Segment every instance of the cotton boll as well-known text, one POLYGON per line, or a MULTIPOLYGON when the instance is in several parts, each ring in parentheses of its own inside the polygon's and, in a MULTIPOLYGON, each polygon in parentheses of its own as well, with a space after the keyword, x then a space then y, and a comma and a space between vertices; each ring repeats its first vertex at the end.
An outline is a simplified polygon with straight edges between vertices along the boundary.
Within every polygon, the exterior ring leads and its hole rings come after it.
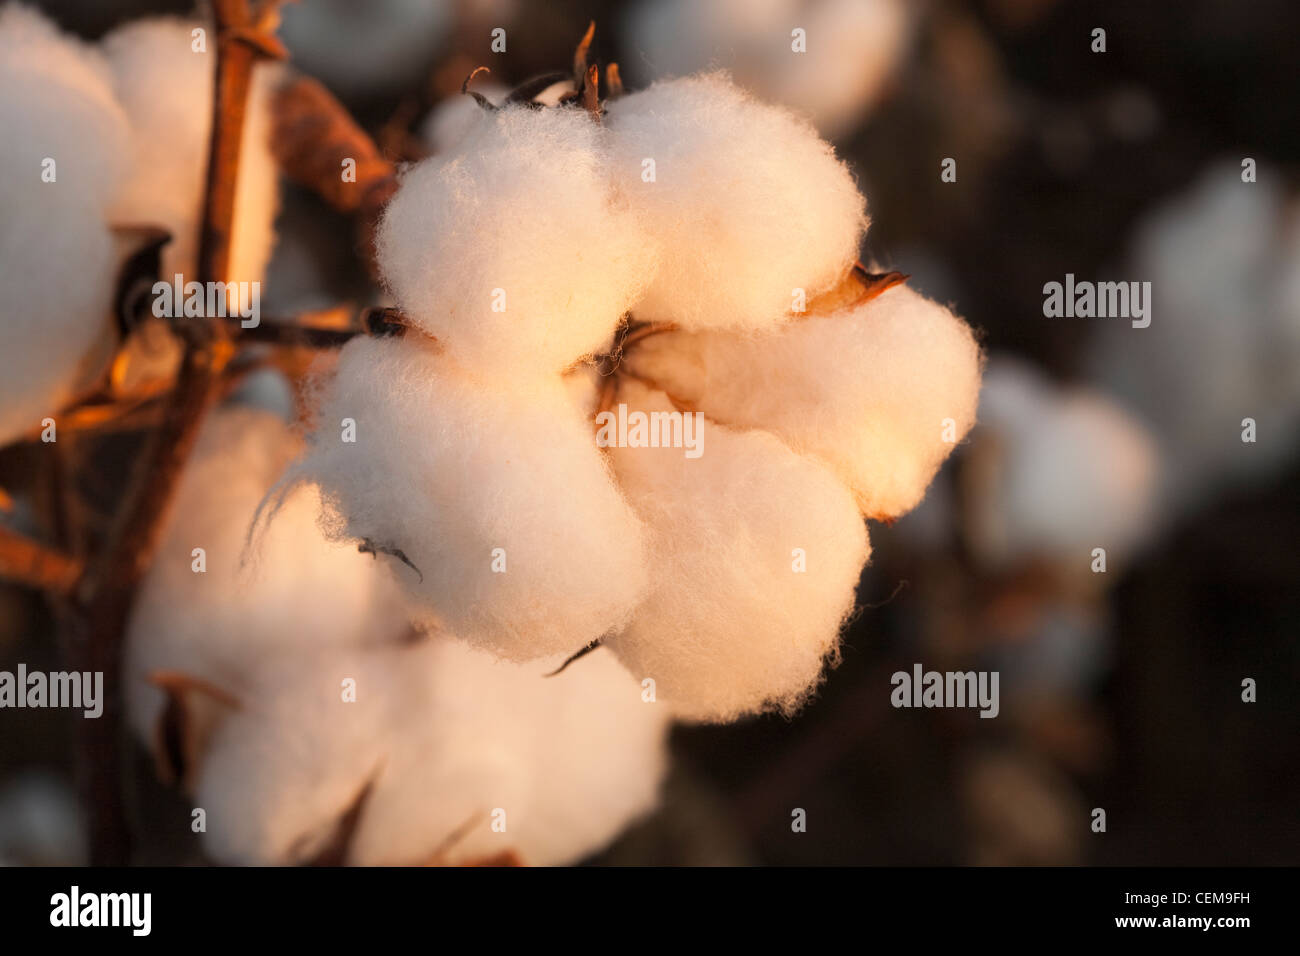
POLYGON ((816 311, 772 333, 749 335, 715 332, 658 334, 638 342, 628 360, 632 369, 719 421, 743 427, 760 427, 776 433, 797 450, 824 458, 852 488, 863 512, 872 518, 893 518, 918 504, 939 466, 974 422, 980 382, 980 352, 970 328, 947 309, 900 285, 869 301, 826 313, 816 311))
POLYGON ((650 246, 628 209, 615 202, 606 175, 607 133, 578 108, 534 109, 523 105, 507 107, 483 118, 452 155, 431 158, 409 169, 388 206, 378 235, 378 262, 398 304, 416 325, 441 341, 454 361, 465 366, 503 373, 559 370, 605 346, 652 268, 650 246))
MULTIPOLYGON (((824 661, 836 657, 840 627, 853 607, 855 587, 869 552, 866 529, 850 492, 827 466, 795 453, 770 433, 721 428, 703 421, 698 457, 690 458, 683 447, 616 447, 611 451, 619 481, 649 529, 653 588, 626 629, 607 642, 637 680, 654 679, 657 695, 683 719, 724 723, 763 710, 794 711, 819 681, 824 661)), ((619 387, 618 399, 631 412, 671 413, 674 408, 664 394, 630 381, 619 387)))
MULTIPOLYGON (((196 52, 192 30, 205 26, 198 21, 158 17, 129 23, 109 33, 102 42, 113 71, 115 88, 132 124, 132 174, 113 212, 118 223, 160 225, 172 232, 173 240, 163 250, 163 276, 169 279, 178 272, 190 280, 196 277, 214 93, 215 43, 196 52)), ((277 65, 256 66, 249 92, 241 143, 235 200, 229 280, 251 282, 262 281, 274 242, 273 224, 278 207, 278 172, 269 142, 271 94, 280 74, 277 65)))
POLYGON ((46 771, 28 770, 9 775, 0 789, 0 866, 86 866, 86 837, 82 811, 71 783, 46 771))
POLYGON ((1296 247, 1285 244, 1285 196, 1274 172, 1261 168, 1258 183, 1243 184, 1238 160, 1211 165, 1187 192, 1159 206, 1136 230, 1128 275, 1151 283, 1151 323, 1142 329, 1122 320, 1108 320, 1094 337, 1088 363, 1091 377, 1140 413, 1158 437, 1167 464, 1161 497, 1171 515, 1183 514, 1223 488, 1264 480, 1293 459, 1300 418, 1300 318, 1285 306, 1285 263, 1296 247), (1241 440, 1246 417, 1256 421, 1258 438, 1253 444, 1241 440))
POLYGON ((614 146, 612 173, 616 185, 643 217, 646 227, 661 242, 659 269, 635 311, 638 319, 670 320, 687 329, 766 329, 787 320, 799 288, 809 299, 832 286, 852 267, 866 222, 865 203, 848 169, 811 127, 783 109, 756 102, 721 73, 668 81, 609 103, 607 120, 614 146))
POLYGON ((0 328, 0 443, 39 427, 43 417, 52 416, 99 372, 101 346, 112 338, 110 317, 120 249, 107 228, 106 209, 124 173, 123 159, 128 135, 125 118, 113 98, 103 60, 86 45, 62 33, 32 9, 11 4, 0 11, 0 147, 0 298, 7 304, 0 328))
MULTIPOLYGON (((100 107, 99 115, 116 113, 108 67, 102 56, 92 47, 73 35, 62 30, 35 7, 9 1, 0 10, 0 65, 6 72, 10 81, 38 74, 100 107)), ((87 174, 92 176, 100 164, 86 163, 87 174)), ((17 99, 14 88, 5 87, 10 94, 6 99, 17 99)), ((87 132, 98 131, 93 126, 87 132)))
POLYGON ((126 668, 129 683, 128 710, 131 723, 144 741, 152 741, 165 694, 148 681, 154 671, 183 672, 241 696, 262 655, 293 647, 312 655, 335 645, 379 645, 401 639, 409 627, 397 591, 370 558, 345 545, 325 541, 318 527, 319 499, 312 488, 300 489, 284 502, 275 524, 266 532, 253 562, 242 565, 246 537, 259 504, 301 445, 281 418, 252 408, 233 407, 214 412, 205 424, 192 459, 181 479, 155 560, 141 588, 128 629, 126 668), (195 548, 202 548, 203 571, 196 571, 195 548))
POLYGON ((627 58, 633 66, 644 61, 659 75, 682 75, 714 66, 731 70, 739 84, 764 97, 810 116, 824 134, 832 136, 849 131, 867 116, 900 63, 911 33, 910 13, 900 0, 819 0, 810 4, 791 0, 722 0, 646 0, 634 7, 624 32, 626 45, 643 55, 627 58), (804 29, 807 53, 794 52, 792 31, 804 29))
POLYGON ((415 86, 432 67, 437 52, 455 25, 452 0, 370 0, 362 4, 352 0, 312 0, 306 3, 287 4, 282 11, 281 35, 290 52, 294 66, 318 78, 345 97, 360 98, 383 95, 415 86))
POLYGON ((408 659, 402 647, 333 650, 306 654, 266 653, 260 657, 239 707, 215 727, 200 765, 195 790, 195 803, 208 811, 204 847, 219 863, 235 865, 276 865, 308 863, 316 859, 334 841, 345 816, 365 789, 383 770, 393 728, 399 720, 419 719, 410 709, 416 698, 408 689, 418 678, 414 671, 395 664, 408 659))
POLYGON ((229 863, 280 864, 309 862, 338 837, 341 821, 369 786, 344 861, 361 865, 475 862, 513 849, 529 864, 569 863, 603 846, 632 820, 653 808, 666 767, 667 708, 641 700, 640 688, 607 652, 594 653, 553 679, 542 676, 557 662, 506 663, 445 636, 433 635, 421 642, 366 651, 334 650, 303 662, 279 653, 260 663, 248 702, 230 715, 213 735, 199 778, 197 798, 210 814, 206 846, 216 859, 229 863), (505 812, 506 832, 492 830, 492 811, 505 812), (343 700, 344 681, 352 680, 356 701, 343 700))
POLYGON ((425 863, 457 833, 442 862, 461 863, 491 858, 509 847, 528 864, 555 865, 573 862, 605 845, 632 820, 653 809, 666 768, 667 707, 642 700, 641 689, 608 651, 597 651, 572 664, 560 676, 544 677, 560 663, 555 659, 522 665, 502 662, 459 641, 435 637, 415 653, 411 666, 423 677, 410 713, 398 729, 354 846, 352 862, 362 864, 425 863), (506 832, 493 830, 493 810, 505 812, 506 832))
POLYGON ((1084 571, 1091 565, 1093 548, 1105 547, 1109 561, 1123 560, 1145 541, 1153 529, 1159 460, 1153 439, 1145 429, 1109 398, 1091 389, 1059 390, 1028 366, 1002 359, 990 364, 980 408, 981 424, 967 476, 972 546, 981 560, 996 567, 1035 558, 1052 560, 1084 571))
POLYGON ((332 535, 402 551, 414 569, 394 557, 381 557, 428 613, 460 637, 516 660, 574 651, 623 623, 645 587, 641 529, 594 444, 591 423, 576 406, 560 376, 487 381, 464 373, 409 332, 406 340, 355 340, 342 350, 336 375, 323 397, 318 430, 307 458, 293 470, 293 479, 318 483, 329 507, 332 535), (341 440, 343 421, 355 421, 355 442, 341 440))

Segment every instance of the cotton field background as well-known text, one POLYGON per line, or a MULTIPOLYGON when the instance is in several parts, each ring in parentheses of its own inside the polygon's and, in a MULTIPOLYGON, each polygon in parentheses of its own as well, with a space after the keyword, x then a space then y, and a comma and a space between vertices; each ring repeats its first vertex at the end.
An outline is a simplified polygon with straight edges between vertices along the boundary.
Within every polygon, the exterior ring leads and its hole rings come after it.
POLYGON ((401 0, 0 2, 0 18, 0 863, 461 865, 1060 864, 1294 864, 1300 857, 1300 560, 1300 75, 1293 64, 1300 8, 1289 2, 1050 0, 401 0), (100 674, 98 700, 57 701, 53 676, 34 697, 26 675, 100 674), (930 675, 973 674, 969 701, 924 693, 930 675), (648 443, 637 421, 673 422, 672 441, 648 443), (233 283, 214 314, 210 283, 233 283))

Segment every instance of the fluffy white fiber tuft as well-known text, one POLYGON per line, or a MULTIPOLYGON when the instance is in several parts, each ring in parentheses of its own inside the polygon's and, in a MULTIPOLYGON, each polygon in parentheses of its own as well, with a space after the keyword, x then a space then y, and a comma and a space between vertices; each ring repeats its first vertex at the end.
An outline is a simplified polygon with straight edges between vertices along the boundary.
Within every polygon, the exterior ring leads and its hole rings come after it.
POLYGON ((592 427, 559 375, 486 382, 458 369, 446 359, 414 341, 361 339, 343 348, 335 377, 323 396, 318 430, 307 458, 293 469, 293 479, 318 483, 330 510, 332 535, 401 550, 419 572, 390 557, 381 557, 428 612, 458 636, 517 660, 576 650, 624 622, 645 586, 641 529, 594 444, 592 427), (355 420, 356 442, 341 441, 343 419, 355 420))
POLYGON ((1032 558, 1049 559, 1087 572, 1093 548, 1104 547, 1110 560, 1126 558, 1152 534, 1160 460, 1152 436, 1119 405, 1092 389, 1059 389, 1029 366, 1006 359, 990 363, 980 406, 980 436, 966 472, 967 493, 971 504, 971 544, 981 560, 996 566, 1032 558))
POLYGON ((661 334, 644 339, 630 356, 633 369, 722 423, 771 430, 799 451, 819 456, 832 465, 853 490, 862 511, 872 518, 895 517, 917 505, 939 466, 974 423, 980 383, 980 350, 969 327, 948 310, 901 285, 863 304, 827 314, 811 314, 772 333, 752 335, 717 332, 661 334))
POLYGON ((467 367, 503 372, 558 371, 606 345, 624 312, 632 305, 652 268, 652 247, 624 202, 617 202, 608 177, 608 133, 577 107, 538 110, 519 104, 485 116, 467 132, 454 153, 426 160, 409 169, 386 211, 378 236, 378 259, 395 301, 419 327, 441 340, 453 360, 467 367))
MULTIPOLYGON (((853 608, 856 584, 869 553, 866 529, 849 489, 821 462, 796 454, 770 433, 718 427, 704 422, 700 457, 688 459, 681 448, 614 448, 612 454, 619 480, 645 522, 651 538, 652 590, 627 628, 608 643, 638 681, 653 678, 658 696, 682 719, 724 723, 765 709, 793 713, 819 681, 825 661, 836 657, 840 627, 853 608), (799 571, 797 549, 802 549, 806 570, 799 571)), ((674 408, 665 395, 633 382, 619 387, 619 400, 633 410, 670 413, 674 408)))
POLYGON ((1151 282, 1150 327, 1134 330, 1127 321, 1106 321, 1090 342, 1089 366, 1093 379, 1121 398, 1153 427, 1166 463, 1161 506, 1173 517, 1184 517, 1207 499, 1234 485, 1246 487, 1268 479, 1293 460, 1300 431, 1300 297, 1288 299, 1300 285, 1300 227, 1278 171, 1261 165, 1258 183, 1243 185, 1239 158, 1211 163, 1187 191, 1161 204, 1138 226, 1127 274, 1151 282), (1242 443, 1243 418, 1255 419, 1259 441, 1242 443))
POLYGON ((660 247, 659 269, 635 312, 639 319, 674 321, 685 329, 765 329, 787 320, 798 288, 810 299, 834 284, 853 264, 866 223, 865 204, 850 172, 812 127, 783 109, 757 102, 720 72, 664 82, 609 103, 607 119, 614 151, 613 176, 616 188, 629 199, 660 247), (654 179, 648 182, 646 160, 654 160, 654 179))
MULTIPOLYGON (((102 44, 112 68, 116 92, 132 124, 132 175, 113 212, 118 222, 133 225, 162 225, 174 234, 163 254, 163 276, 168 279, 177 272, 196 279, 202 199, 206 174, 214 88, 215 44, 210 27, 206 51, 194 51, 191 31, 203 25, 199 21, 165 17, 132 21, 106 35, 102 44)), ((278 208, 278 172, 270 147, 270 97, 279 72, 275 65, 261 65, 254 70, 242 137, 237 178, 230 269, 231 281, 262 281, 274 242, 273 224, 278 208)))
POLYGON ((630 821, 654 807, 666 765, 665 740, 669 713, 661 704, 642 702, 640 688, 605 650, 588 656, 553 679, 542 675, 556 663, 508 664, 447 637, 433 636, 419 643, 361 653, 347 651, 305 660, 279 658, 260 670, 260 685, 247 706, 232 715, 216 732, 197 787, 198 802, 210 811, 206 847, 219 861, 237 864, 283 864, 309 861, 334 839, 339 822, 367 784, 371 785, 346 862, 360 865, 443 863, 476 862, 513 849, 529 864, 568 864, 604 845, 630 821), (356 702, 342 702, 341 687, 346 679, 355 680, 356 702), (504 813, 505 832, 493 830, 494 813, 504 813))
POLYGON ((356 846, 357 863, 374 863, 409 858, 412 847, 437 847, 456 826, 469 823, 467 833, 456 845, 446 862, 466 862, 487 857, 510 845, 529 864, 569 863, 602 847, 635 818, 654 808, 666 766, 665 738, 671 713, 662 703, 643 701, 640 687, 607 650, 599 650, 570 665, 561 675, 544 677, 560 663, 555 658, 524 665, 501 662, 458 641, 434 638, 421 652, 419 718, 401 735, 356 846), (498 808, 506 812, 507 832, 493 832, 490 812, 498 808))
POLYGON ((311 487, 298 490, 282 504, 276 523, 264 535, 254 563, 241 564, 246 538, 259 504, 301 446, 288 427, 278 416, 249 408, 233 407, 214 412, 205 424, 192 459, 181 480, 155 561, 143 584, 130 621, 127 646, 128 712, 131 723, 146 741, 151 739, 163 702, 163 693, 148 682, 148 675, 155 670, 180 671, 241 695, 264 656, 293 647, 314 655, 338 645, 379 645, 399 639, 408 628, 397 589, 369 558, 348 545, 328 542, 318 528, 319 498, 311 487), (203 548, 206 571, 194 571, 194 548, 203 548))
POLYGON ((128 131, 124 116, 113 98, 104 61, 91 47, 61 32, 38 12, 12 3, 0 9, 0 183, 0 301, 4 301, 4 317, 0 324, 0 442, 40 427, 41 418, 52 415, 95 374, 96 347, 111 336, 109 317, 117 267, 117 249, 107 225, 106 210, 124 173, 128 131))
MULTIPOLYGON (((442 156, 459 148, 465 139, 477 126, 488 121, 488 115, 473 97, 459 93, 452 93, 436 103, 420 125, 420 137, 435 156, 442 156)), ((493 103, 501 102, 510 91, 503 85, 487 81, 476 81, 472 88, 493 103)))

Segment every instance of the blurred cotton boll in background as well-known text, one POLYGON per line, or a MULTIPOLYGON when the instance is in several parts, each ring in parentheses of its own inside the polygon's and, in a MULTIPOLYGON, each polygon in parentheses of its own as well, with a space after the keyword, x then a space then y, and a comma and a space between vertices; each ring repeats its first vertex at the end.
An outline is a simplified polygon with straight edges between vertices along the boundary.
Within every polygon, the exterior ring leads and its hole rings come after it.
POLYGON ((904 57, 912 36, 914 12, 900 0, 641 0, 624 20, 623 39, 629 73, 639 80, 682 75, 716 67, 731 71, 740 85, 812 119, 822 133, 835 139, 860 125, 884 93, 904 57), (803 30, 806 52, 796 52, 794 30, 803 30))
POLYGON ((410 629, 397 589, 374 561, 352 547, 327 541, 317 526, 320 499, 312 488, 301 489, 282 505, 278 520, 245 565, 246 537, 260 503, 301 445, 285 421, 268 412, 246 407, 231 407, 214 412, 206 424, 181 485, 153 567, 145 581, 131 619, 127 644, 128 710, 134 729, 147 746, 156 747, 165 694, 152 680, 160 672, 196 678, 235 694, 244 693, 262 655, 295 647, 317 654, 339 645, 376 646, 402 639, 410 629))
POLYGON ((1046 560, 1088 575, 1094 548, 1106 548, 1108 563, 1129 558, 1153 533, 1159 461, 1153 436, 1117 403, 1093 389, 1059 387, 1027 364, 1000 357, 990 360, 980 400, 979 419, 964 476, 969 505, 968 530, 973 551, 990 567, 1003 567, 1028 560, 1046 560))
POLYGON ((1300 305, 1293 290, 1300 288, 1300 227, 1275 170, 1260 168, 1257 182, 1243 182, 1241 164, 1223 161, 1206 169, 1187 191, 1160 205, 1138 228, 1129 271, 1152 283, 1155 313, 1148 329, 1114 325, 1099 331, 1090 358, 1092 374, 1151 422, 1167 462, 1165 496, 1170 517, 1175 517, 1227 487, 1265 480, 1293 457, 1300 434, 1300 305), (1246 417, 1256 421, 1256 442, 1243 442, 1246 417))
POLYGON ((0 441, 41 429, 42 419, 55 414, 77 391, 92 382, 108 357, 112 300, 120 249, 110 230, 108 210, 127 171, 129 125, 113 93, 108 66, 98 51, 66 34, 28 7, 11 4, 0 9, 0 159, 0 301, 5 305, 0 327, 0 441))
POLYGON ((603 846, 625 826, 655 806, 666 765, 667 708, 642 699, 640 688, 606 650, 590 655, 551 680, 543 676, 559 664, 557 658, 528 665, 508 664, 440 634, 415 643, 364 650, 338 649, 306 659, 282 656, 261 662, 246 701, 213 731, 195 791, 211 818, 204 845, 218 861, 235 864, 307 863, 330 849, 354 806, 359 816, 341 864, 378 865, 479 863, 509 851, 522 862, 544 865, 570 863, 603 846), (350 679, 355 685, 355 701, 343 700, 341 686, 350 679))

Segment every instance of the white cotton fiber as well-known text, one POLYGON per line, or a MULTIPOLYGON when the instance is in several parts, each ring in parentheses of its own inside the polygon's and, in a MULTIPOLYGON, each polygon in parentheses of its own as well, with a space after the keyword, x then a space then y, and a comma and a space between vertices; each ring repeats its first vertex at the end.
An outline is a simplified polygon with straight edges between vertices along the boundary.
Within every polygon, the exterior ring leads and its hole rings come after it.
POLYGON ((209 811, 205 847, 218 861, 237 864, 308 863, 336 839, 341 819, 367 784, 372 786, 347 849, 345 862, 360 865, 472 864, 512 850, 527 864, 568 864, 602 847, 632 820, 654 808, 666 766, 667 707, 642 700, 640 688, 606 650, 587 656, 553 679, 542 676, 557 663, 512 664, 440 635, 418 643, 366 651, 334 651, 301 661, 278 655, 259 668, 257 690, 213 733, 199 779, 197 801, 209 811), (354 680, 355 703, 343 700, 343 681, 354 680))
POLYGON ((1128 558, 1153 532, 1159 460, 1151 435, 1116 403, 1095 389, 1059 389, 1029 366, 1005 358, 990 363, 980 406, 980 424, 973 436, 972 460, 965 472, 972 548, 982 561, 998 567, 1037 558, 1051 560, 1084 572, 1092 565, 1092 548, 1106 548, 1108 562, 1128 558))
POLYGON ((321 405, 318 429, 307 459, 293 469, 296 479, 318 483, 329 507, 332 535, 401 550, 418 571, 389 556, 380 556, 427 612, 460 637, 516 660, 574 651, 623 623, 645 587, 641 528, 594 443, 592 427, 558 375, 511 380, 481 379, 462 371, 408 332, 406 339, 361 339, 346 345, 321 405), (355 442, 341 441, 343 420, 355 421, 355 442))
POLYGON ((685 329, 764 329, 787 321, 798 288, 810 299, 835 284, 853 264, 866 223, 865 203, 849 171, 811 126, 781 108, 758 103, 723 74, 715 73, 658 83, 648 89, 609 102, 607 120, 614 146, 613 177, 617 189, 627 196, 661 246, 656 277, 633 311, 638 319, 674 321, 685 329))
POLYGON ((654 808, 667 762, 665 743, 670 714, 664 703, 643 700, 641 689, 608 650, 598 650, 575 662, 554 678, 542 676, 559 665, 556 659, 524 665, 501 662, 458 641, 434 638, 417 665, 426 681, 415 706, 418 716, 401 727, 356 844, 353 862, 364 864, 423 862, 458 827, 467 828, 442 862, 460 863, 486 859, 509 847, 528 865, 568 864, 601 848, 632 820, 654 808), (494 810, 504 811, 505 832, 493 830, 494 810))
MULTIPOLYGON (((654 679, 657 695, 682 719, 724 723, 765 709, 793 713, 819 681, 825 660, 836 658, 840 627, 853 608, 856 584, 869 552, 865 526, 848 488, 821 462, 796 454, 770 433, 716 427, 704 421, 700 456, 689 459, 681 447, 615 447, 611 452, 620 483, 645 522, 651 541, 652 590, 626 629, 607 642, 637 680, 654 679)), ((673 406, 663 394, 629 381, 619 388, 618 400, 631 410, 671 413, 673 406)))
POLYGON ((419 720, 418 697, 410 691, 421 679, 416 669, 396 665, 397 660, 411 661, 405 646, 337 648, 308 653, 267 652, 250 666, 248 687, 241 696, 241 706, 218 723, 209 736, 196 776, 194 799, 208 814, 204 848, 219 863, 235 865, 282 865, 314 862, 331 843, 344 817, 366 784, 384 770, 394 727, 419 720), (354 700, 345 700, 345 681, 353 681, 354 700))
POLYGON ((1276 171, 1261 166, 1258 182, 1242 183, 1239 159, 1212 164, 1186 192, 1159 205, 1136 229, 1127 278, 1151 282, 1150 326, 1136 329, 1124 320, 1106 320, 1093 338, 1089 358, 1091 377, 1143 416, 1159 440, 1166 463, 1161 499, 1172 514, 1185 513, 1225 487, 1265 480, 1294 459, 1300 427, 1300 308, 1286 303, 1287 275, 1300 273, 1300 242, 1286 242, 1287 199, 1276 171), (1248 417, 1256 422, 1256 442, 1242 442, 1243 422, 1248 417))
POLYGON ((864 514, 875 519, 895 517, 917 505, 938 468, 974 422, 980 382, 980 350, 969 327, 947 309, 900 285, 867 302, 826 314, 814 312, 772 333, 749 335, 716 332, 659 334, 638 342, 628 361, 632 369, 721 422, 771 430, 799 451, 819 456, 832 465, 853 490, 864 514))
POLYGON ((97 373, 100 347, 112 338, 111 312, 119 252, 107 225, 106 210, 123 175, 128 132, 122 111, 113 98, 105 64, 97 53, 28 8, 11 3, 0 10, 0 174, 0 299, 5 305, 0 327, 0 443, 41 427, 41 419, 55 416, 78 389, 87 386, 97 373))
MULTIPOLYGON (((458 92, 446 96, 435 105, 420 125, 420 136, 435 156, 441 156, 457 149, 474 128, 488 121, 488 114, 473 97, 458 92)), ((472 89, 493 103, 501 103, 510 92, 503 84, 475 80, 472 89)))
MULTIPOLYGON (((130 225, 159 225, 171 231, 174 237, 163 253, 163 276, 169 279, 178 272, 188 279, 197 278, 203 195, 206 181, 214 89, 215 43, 209 26, 205 51, 194 51, 191 31, 204 25, 199 22, 168 17, 133 21, 110 32, 102 43, 112 68, 116 91, 132 124, 132 175, 113 213, 118 222, 130 225)), ((262 64, 253 71, 241 142, 228 281, 262 281, 274 242, 273 224, 278 208, 278 173, 270 147, 270 96, 280 68, 262 64)))
POLYGON ((269 412, 233 406, 213 413, 205 424, 194 454, 181 480, 155 560, 141 588, 129 625, 126 662, 129 719, 144 741, 151 741, 164 697, 147 679, 153 670, 180 671, 241 696, 263 656, 290 647, 312 656, 336 645, 376 646, 401 639, 408 628, 398 592, 368 557, 349 545, 327 542, 318 527, 319 499, 313 488, 301 488, 285 501, 273 526, 266 533, 253 560, 241 567, 247 534, 260 502, 301 447, 285 422, 269 412), (195 572, 195 548, 203 548, 204 572, 195 572))
POLYGON ((741 85, 763 97, 811 117, 823 134, 833 136, 852 130, 866 118, 898 68, 912 30, 907 5, 901 0, 711 0, 645 0, 634 7, 624 31, 626 45, 641 55, 627 58, 629 67, 653 70, 658 76, 687 74, 712 67, 727 68, 741 85), (806 52, 795 52, 793 30, 803 29, 806 52))
POLYGON ((559 370, 605 346, 621 318, 645 284, 652 266, 652 248, 624 203, 616 202, 608 180, 608 133, 579 107, 536 109, 520 105, 493 112, 473 127, 455 152, 411 166, 386 211, 378 236, 378 260, 393 297, 414 323, 441 341, 452 359, 463 366, 506 373, 559 370))

